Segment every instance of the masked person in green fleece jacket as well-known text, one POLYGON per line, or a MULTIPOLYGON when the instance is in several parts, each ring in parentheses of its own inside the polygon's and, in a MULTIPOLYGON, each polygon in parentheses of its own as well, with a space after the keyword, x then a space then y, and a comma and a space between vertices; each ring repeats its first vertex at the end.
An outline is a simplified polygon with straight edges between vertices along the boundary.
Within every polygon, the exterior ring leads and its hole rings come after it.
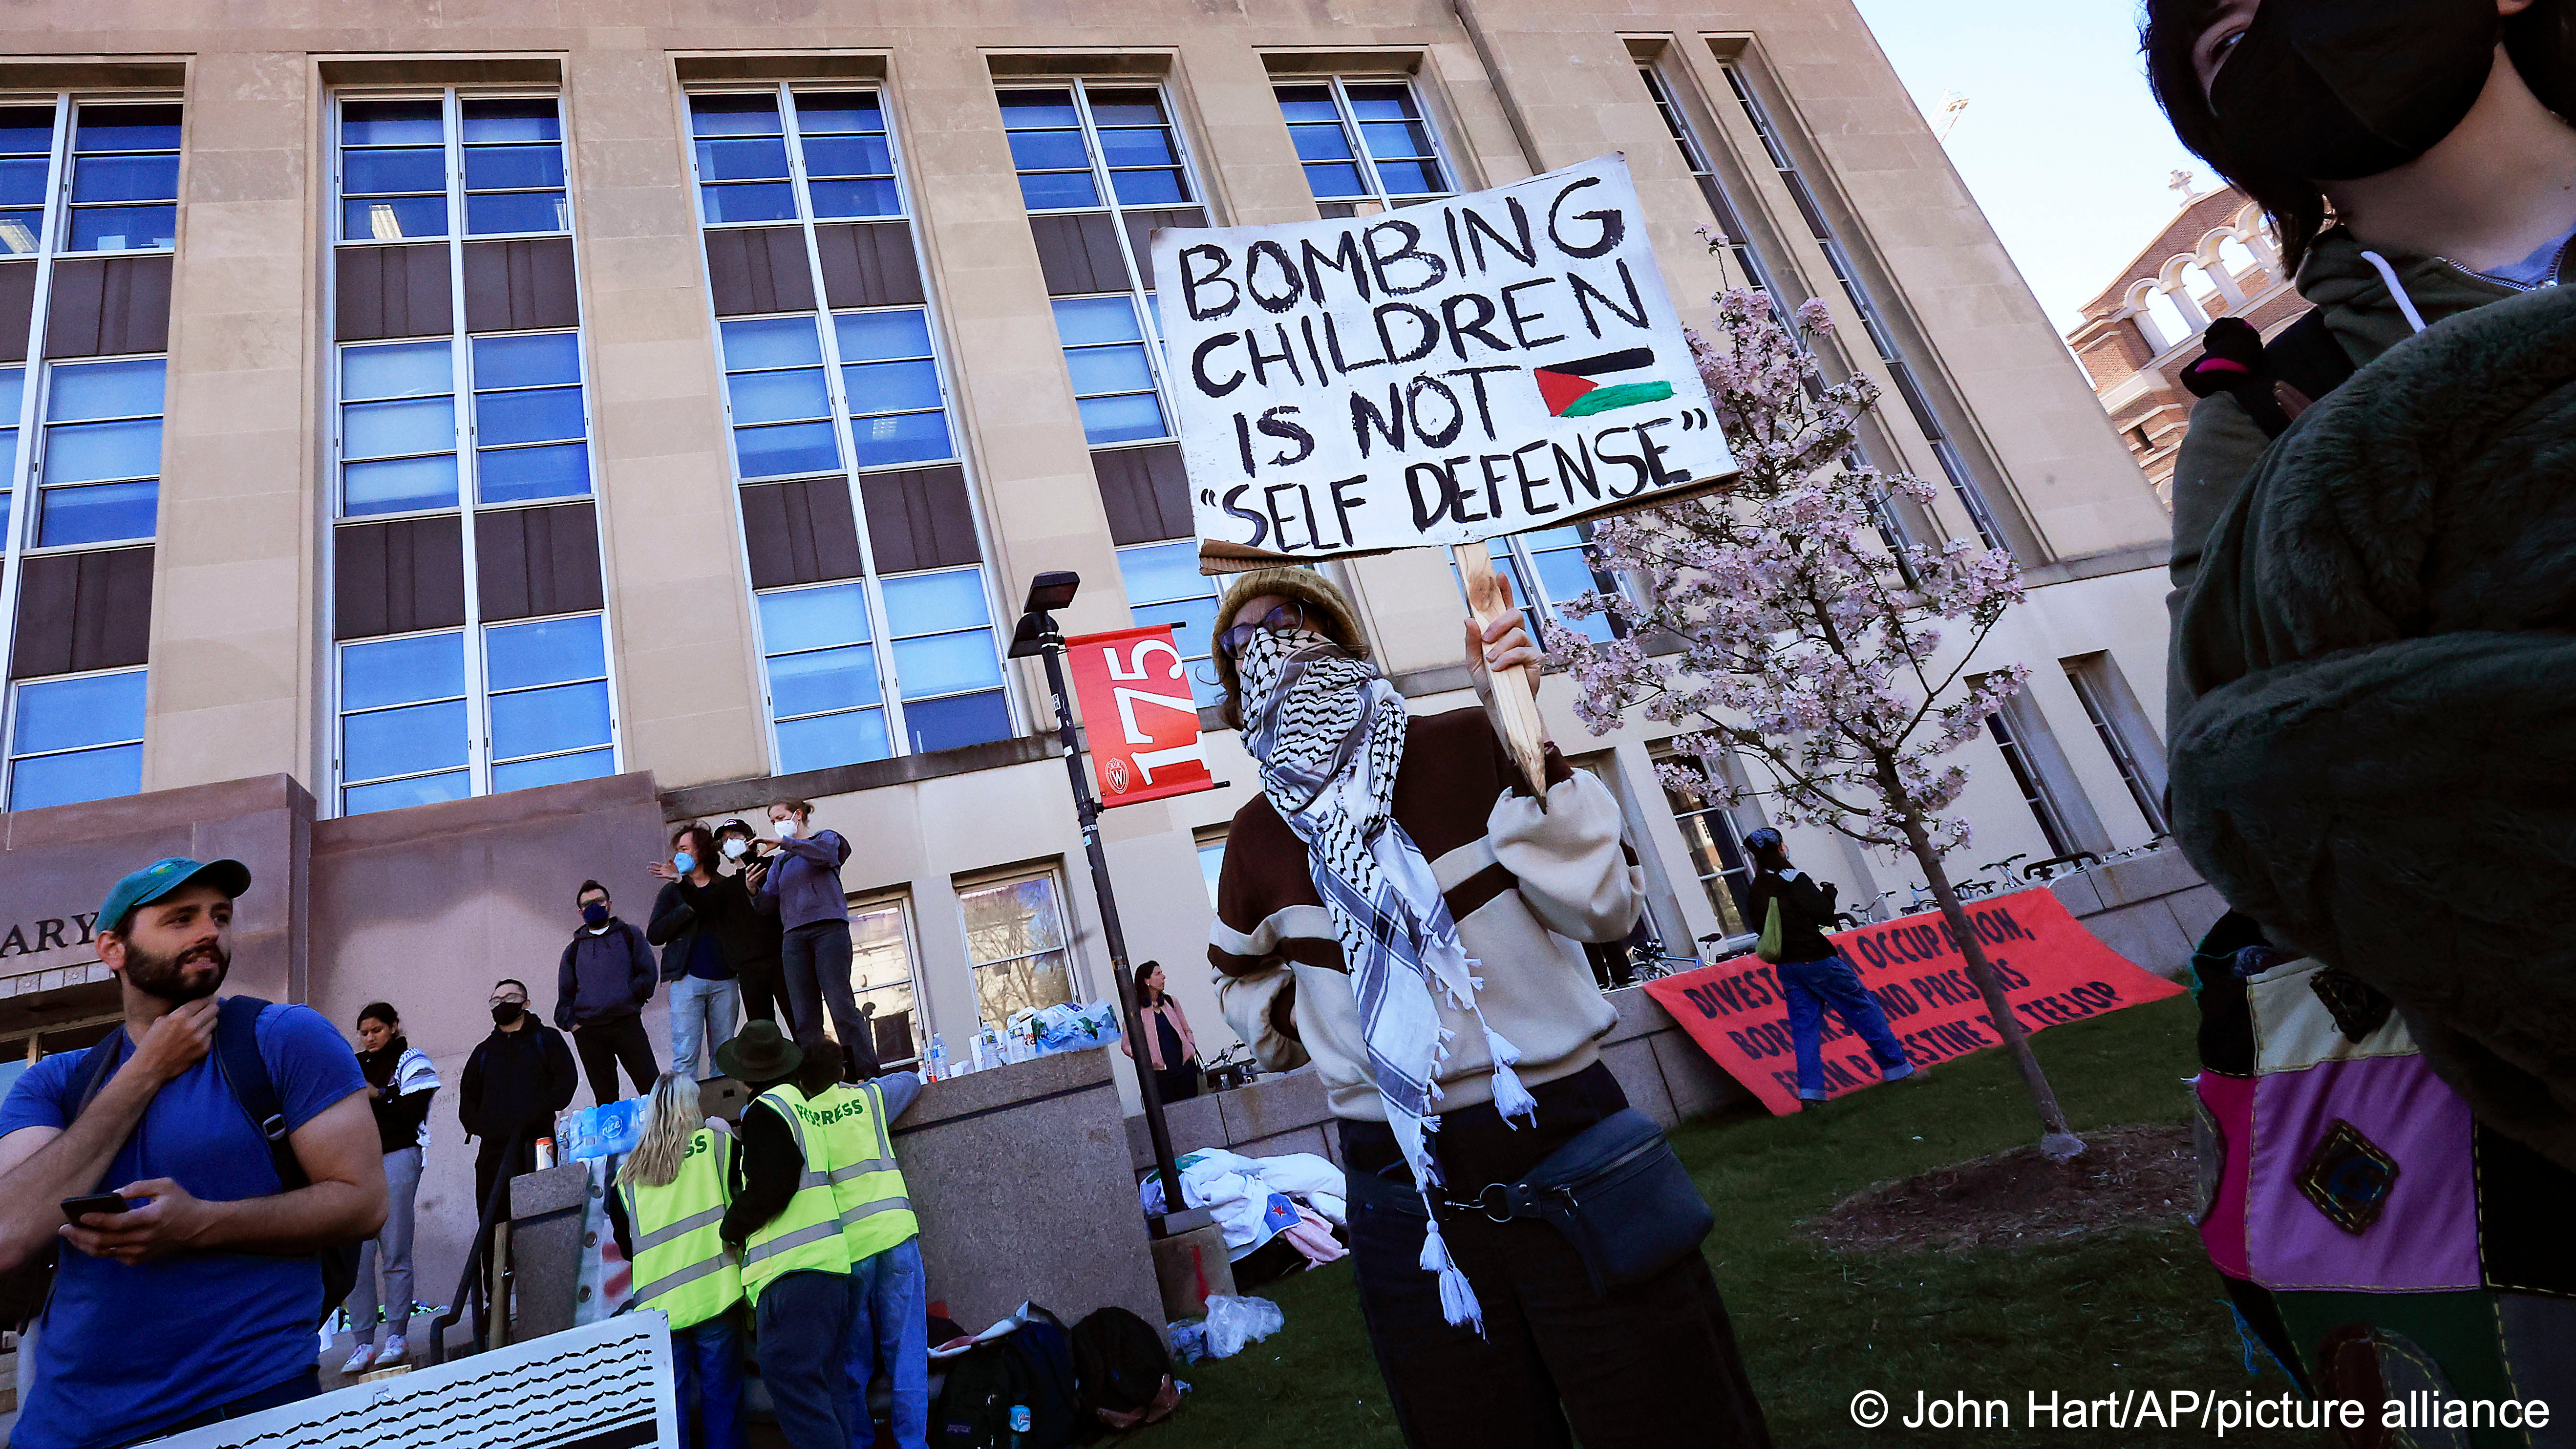
POLYGON ((2234 908, 2197 955, 2201 1196, 2195 1220, 2233 1303, 2290 1374, 2319 1398, 2379 1401, 2417 1384, 2439 1395, 2576 1399, 2576 1255, 2562 1226, 2576 1177, 2576 945, 2551 924, 2576 912, 2576 289, 2561 287, 2576 226, 2570 0, 2148 0, 2149 74, 2182 139, 2264 207, 2312 314, 2267 341, 2223 319, 2185 377, 2202 397, 2176 464, 2169 739, 2176 837, 2234 908))

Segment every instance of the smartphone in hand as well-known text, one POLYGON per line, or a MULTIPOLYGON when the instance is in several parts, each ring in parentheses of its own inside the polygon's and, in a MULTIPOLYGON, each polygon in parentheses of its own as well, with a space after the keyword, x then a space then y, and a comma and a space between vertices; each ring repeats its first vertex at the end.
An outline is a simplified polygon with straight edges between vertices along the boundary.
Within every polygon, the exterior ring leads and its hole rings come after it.
POLYGON ((60 1205, 68 1222, 78 1227, 84 1214, 112 1214, 125 1212, 132 1206, 131 1202, 113 1191, 62 1199, 60 1205))

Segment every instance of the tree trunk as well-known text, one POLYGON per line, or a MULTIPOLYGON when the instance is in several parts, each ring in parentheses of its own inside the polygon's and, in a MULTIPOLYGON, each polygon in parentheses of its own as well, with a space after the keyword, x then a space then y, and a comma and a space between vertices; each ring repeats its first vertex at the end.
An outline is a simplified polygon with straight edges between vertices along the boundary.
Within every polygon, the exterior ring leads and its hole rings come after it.
POLYGON ((1927 874, 1927 883, 1962 953, 1969 977, 1983 997, 1990 1020, 2019 1068, 2043 1126, 2042 1152, 2054 1161, 2080 1156, 2086 1145, 2071 1130, 2049 1082, 1985 952, 1982 943, 1943 868, 1918 812, 1907 810, 1902 821, 1909 848, 1927 874))

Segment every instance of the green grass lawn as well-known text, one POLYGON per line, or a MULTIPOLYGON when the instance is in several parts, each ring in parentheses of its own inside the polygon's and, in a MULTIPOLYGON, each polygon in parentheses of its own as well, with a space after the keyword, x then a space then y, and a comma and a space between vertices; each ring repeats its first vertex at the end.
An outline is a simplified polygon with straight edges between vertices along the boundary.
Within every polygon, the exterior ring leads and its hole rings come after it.
MULTIPOLYGON (((1866 1186, 2036 1141, 2039 1129, 2017 1075, 1999 1050, 1944 1064, 1918 1085, 1870 1089, 1798 1118, 1740 1117, 1684 1123, 1673 1140, 1719 1217, 1707 1248, 1776 1443, 1784 1448, 1942 1441, 2116 1444, 2207 1443, 2206 1431, 2023 1430, 2028 1393, 2077 1397, 2147 1389, 2279 1395, 2290 1383, 2275 1367, 2249 1378, 2215 1277, 2179 1203, 2172 1223, 2036 1247, 1860 1258, 1815 1246, 1794 1226, 1866 1186), (2015 1432, 1860 1430, 1847 1415, 1852 1396, 1866 1388, 1886 1393, 1901 1418, 1924 1395, 2007 1399, 2015 1432)), ((1232 1359, 1183 1369, 1194 1390, 1172 1421, 1136 1437, 1151 1447, 1325 1445, 1394 1449, 1401 1444, 1368 1346, 1345 1263, 1262 1288, 1285 1312, 1285 1329, 1232 1359)), ((2035 1042, 2076 1130, 2187 1118, 2197 1012, 2184 996, 2052 1029, 2035 1042)), ((2273 1434, 2254 1443, 2326 1442, 2273 1434)))

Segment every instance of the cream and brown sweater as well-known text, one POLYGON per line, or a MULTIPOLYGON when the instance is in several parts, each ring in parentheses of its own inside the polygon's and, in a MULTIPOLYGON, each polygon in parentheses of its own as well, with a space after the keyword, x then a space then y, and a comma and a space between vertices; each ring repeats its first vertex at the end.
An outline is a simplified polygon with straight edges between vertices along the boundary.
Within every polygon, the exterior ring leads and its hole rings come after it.
MULTIPOLYGON (((1393 814, 1430 862, 1482 986, 1477 998, 1486 1021, 1523 1054, 1516 1073, 1531 1087, 1584 1070, 1597 1059, 1597 1042, 1615 1025, 1618 1012, 1601 994, 1580 943, 1620 941, 1634 927, 1642 902, 1641 874, 1622 842, 1620 809, 1602 782, 1549 750, 1546 802, 1532 796, 1480 707, 1412 719, 1392 801, 1393 814)), ((1353 986, 1328 912, 1312 882, 1306 847, 1267 800, 1258 795, 1236 813, 1227 842, 1209 951, 1224 1015, 1266 1068, 1283 1071, 1314 1061, 1338 1117, 1382 1122, 1385 1110, 1369 1075, 1353 986)), ((1439 1079, 1442 1112, 1489 1101, 1492 1065, 1474 1018, 1440 1005, 1454 1052, 1439 1079)))

